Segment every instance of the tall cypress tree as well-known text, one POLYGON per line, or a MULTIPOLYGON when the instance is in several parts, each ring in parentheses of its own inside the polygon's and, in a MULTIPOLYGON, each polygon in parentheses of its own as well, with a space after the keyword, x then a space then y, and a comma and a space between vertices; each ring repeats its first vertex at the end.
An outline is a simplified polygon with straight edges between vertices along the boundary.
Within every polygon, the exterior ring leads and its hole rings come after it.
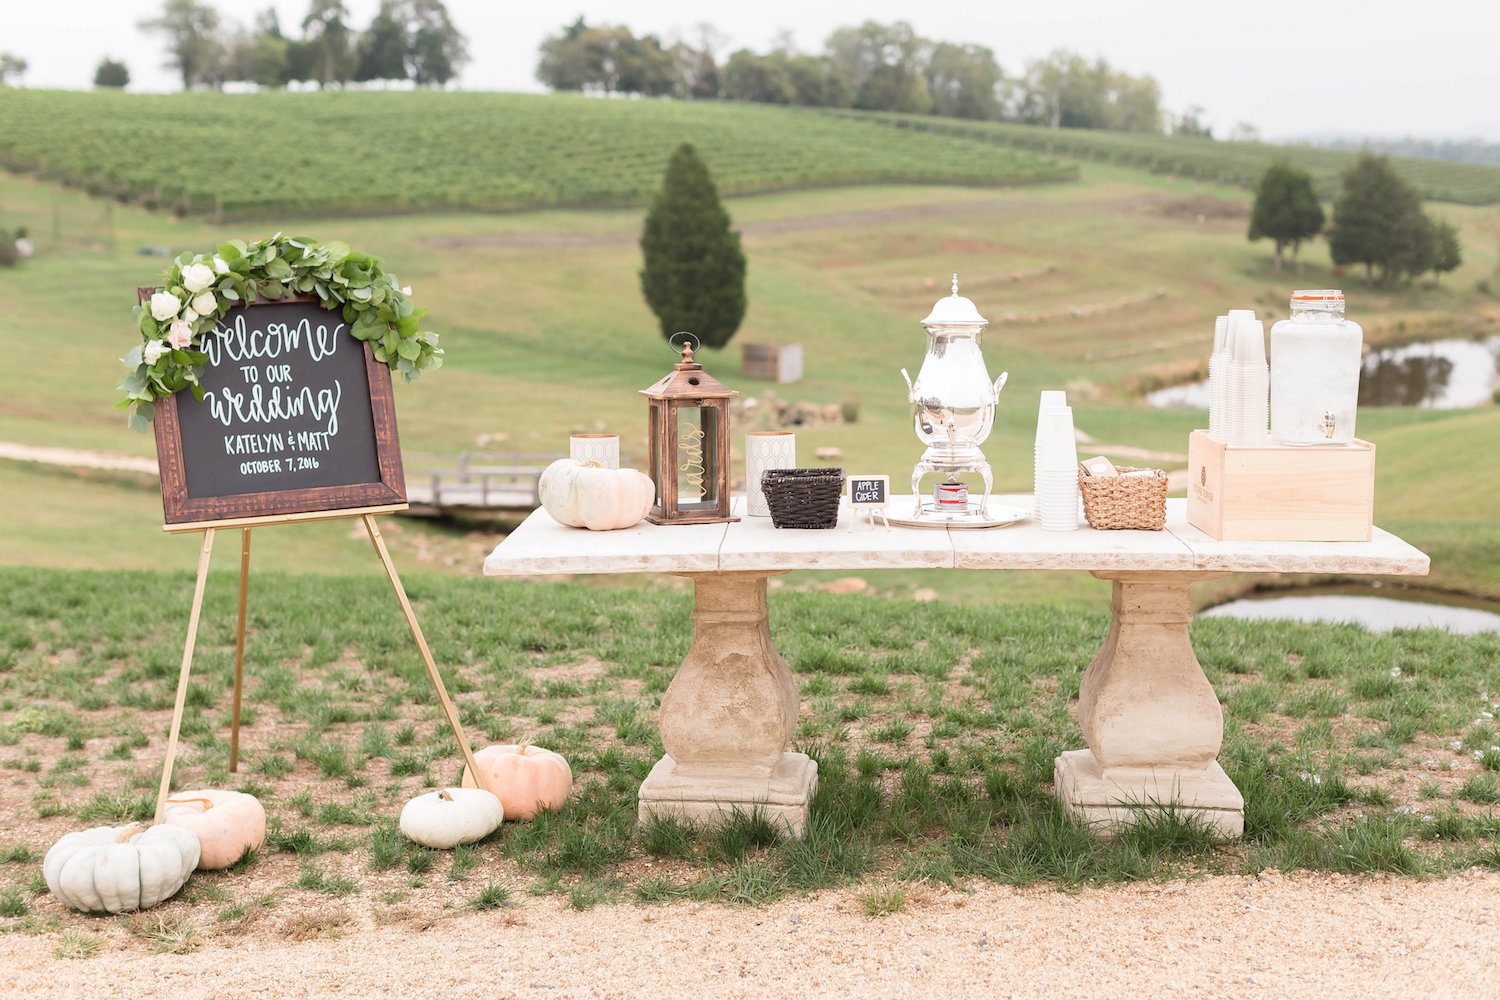
POLYGON ((645 260, 640 279, 645 300, 658 317, 663 337, 690 330, 706 347, 724 347, 739 328, 746 308, 745 279, 746 265, 739 234, 730 230, 730 220, 707 169, 690 144, 684 143, 672 154, 661 191, 655 197, 646 216, 640 243, 645 260))

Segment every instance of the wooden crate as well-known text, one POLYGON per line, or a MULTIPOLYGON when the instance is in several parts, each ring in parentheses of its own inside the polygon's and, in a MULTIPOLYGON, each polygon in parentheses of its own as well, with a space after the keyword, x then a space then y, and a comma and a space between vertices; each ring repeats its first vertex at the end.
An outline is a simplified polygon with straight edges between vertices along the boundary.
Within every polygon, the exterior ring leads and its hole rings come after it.
POLYGON ((801 344, 773 344, 743 343, 742 348, 742 374, 746 377, 771 381, 781 384, 795 383, 803 378, 803 353, 801 344))
POLYGON ((1375 445, 1360 439, 1345 447, 1229 447, 1211 438, 1206 430, 1195 430, 1189 440, 1188 523, 1219 540, 1369 541, 1373 522, 1375 445))

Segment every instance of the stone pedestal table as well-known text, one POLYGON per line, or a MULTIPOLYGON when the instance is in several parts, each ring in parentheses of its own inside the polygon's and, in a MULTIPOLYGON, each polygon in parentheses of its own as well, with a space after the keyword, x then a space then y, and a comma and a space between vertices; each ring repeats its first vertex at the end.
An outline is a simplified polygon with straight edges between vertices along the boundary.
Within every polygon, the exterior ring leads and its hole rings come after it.
MULTIPOLYGON (((766 580, 797 569, 858 570, 915 568, 1074 570, 1112 581, 1111 625, 1084 677, 1077 707, 1085 747, 1064 753, 1055 760, 1055 792, 1067 812, 1106 836, 1150 809, 1169 805, 1198 817, 1224 837, 1243 833, 1243 799, 1216 759, 1223 737, 1222 711, 1189 643, 1191 584, 1233 572, 1423 575, 1428 571, 1428 556, 1378 527, 1369 542, 1218 542, 1187 524, 1183 500, 1168 500, 1167 530, 1047 532, 1033 521, 983 531, 851 526, 851 511, 842 508, 838 529, 777 530, 763 517, 711 525, 641 525, 615 532, 589 532, 560 525, 539 509, 488 556, 483 569, 490 576, 661 573, 687 577, 695 584, 694 633, 690 649, 661 702, 659 725, 665 753, 640 788, 639 817, 673 816, 695 823, 711 823, 733 813, 758 810, 796 835, 803 833, 817 780, 816 762, 790 749, 800 705, 791 672, 774 645, 768 619, 766 580)), ((1030 497, 1001 496, 991 502, 1031 508, 1030 497)), ((890 511, 910 509, 912 497, 892 497, 890 511)))

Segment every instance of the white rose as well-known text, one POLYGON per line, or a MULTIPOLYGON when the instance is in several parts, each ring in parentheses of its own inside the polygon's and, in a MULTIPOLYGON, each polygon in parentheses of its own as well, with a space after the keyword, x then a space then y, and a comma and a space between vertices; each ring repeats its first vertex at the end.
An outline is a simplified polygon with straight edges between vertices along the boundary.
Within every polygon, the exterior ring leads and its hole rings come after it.
POLYGON ((213 267, 216 273, 220 275, 227 274, 230 270, 228 264, 221 258, 216 255, 213 259, 213 267))
POLYGON ((154 366, 165 350, 165 344, 160 340, 152 340, 147 342, 143 349, 142 356, 144 363, 148 366, 154 366))
POLYGON ((204 290, 214 283, 215 277, 213 269, 202 263, 189 265, 182 269, 183 284, 191 292, 196 293, 204 290))
POLYGON ((204 292, 195 297, 191 302, 191 308, 201 316, 207 316, 212 314, 216 311, 217 303, 211 292, 204 292))
POLYGON ((181 302, 175 295, 165 291, 160 291, 153 294, 150 300, 150 307, 153 317, 161 323, 171 319, 177 315, 181 306, 181 302))
POLYGON ((178 319, 171 324, 168 339, 172 347, 176 349, 184 349, 188 347, 192 338, 192 331, 188 322, 178 319))
POLYGON ((184 309, 181 315, 181 319, 185 320, 188 324, 195 323, 200 318, 197 312, 193 308, 189 307, 184 309))
POLYGON ((408 296, 412 295, 412 290, 410 286, 406 286, 401 289, 402 294, 408 296))

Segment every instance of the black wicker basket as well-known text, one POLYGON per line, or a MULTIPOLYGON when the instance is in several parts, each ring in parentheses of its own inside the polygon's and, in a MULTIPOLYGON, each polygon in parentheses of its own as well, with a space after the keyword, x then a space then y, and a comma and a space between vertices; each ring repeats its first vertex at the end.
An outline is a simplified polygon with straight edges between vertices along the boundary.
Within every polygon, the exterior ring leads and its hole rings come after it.
POLYGON ((775 528, 830 529, 836 527, 845 471, 841 468, 768 469, 761 478, 761 485, 775 528))

